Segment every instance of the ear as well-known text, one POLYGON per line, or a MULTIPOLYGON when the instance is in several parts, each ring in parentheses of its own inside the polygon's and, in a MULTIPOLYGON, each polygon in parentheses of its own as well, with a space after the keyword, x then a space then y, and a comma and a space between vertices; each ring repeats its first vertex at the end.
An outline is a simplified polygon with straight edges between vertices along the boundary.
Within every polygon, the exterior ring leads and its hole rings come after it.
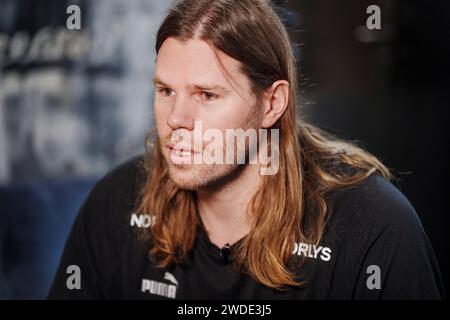
POLYGON ((285 80, 277 80, 267 89, 265 91, 263 101, 264 108, 264 112, 262 122, 262 128, 269 128, 282 116, 286 109, 288 105, 289 99, 289 82, 285 80))

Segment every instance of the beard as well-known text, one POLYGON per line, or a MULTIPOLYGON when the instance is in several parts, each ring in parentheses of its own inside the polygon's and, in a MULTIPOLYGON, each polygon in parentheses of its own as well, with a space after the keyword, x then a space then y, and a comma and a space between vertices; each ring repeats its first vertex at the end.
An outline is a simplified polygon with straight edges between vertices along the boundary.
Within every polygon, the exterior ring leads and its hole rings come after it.
POLYGON ((192 191, 223 184, 225 181, 233 176, 237 176, 237 173, 241 171, 246 164, 180 164, 182 165, 170 163, 170 162, 165 155, 165 160, 168 165, 169 176, 173 183, 179 188, 192 191))
MULTIPOLYGON (((204 188, 210 188, 219 187, 237 178, 240 174, 248 165, 247 159, 256 155, 250 154, 248 145, 245 142, 245 163, 241 164, 234 160, 232 164, 226 163, 215 163, 209 164, 203 163, 197 164, 193 163, 187 164, 178 164, 171 161, 166 145, 169 140, 170 142, 170 137, 161 139, 159 144, 160 150, 163 155, 164 161, 168 170, 169 176, 172 181, 178 188, 188 190, 195 191, 204 188)), ((255 105, 254 112, 250 112, 248 117, 244 120, 242 125, 238 127, 244 130, 251 129, 259 130, 259 117, 255 105)), ((237 153, 238 145, 234 142, 233 159, 237 153)), ((227 151, 226 141, 223 142, 223 156, 227 151)))

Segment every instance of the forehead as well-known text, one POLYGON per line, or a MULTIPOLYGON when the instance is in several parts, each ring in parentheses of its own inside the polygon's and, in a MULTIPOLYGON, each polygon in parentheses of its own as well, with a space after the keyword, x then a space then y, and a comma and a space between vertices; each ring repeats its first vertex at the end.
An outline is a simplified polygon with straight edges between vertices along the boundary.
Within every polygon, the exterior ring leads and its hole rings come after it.
POLYGON ((220 85, 231 90, 237 89, 242 92, 242 88, 248 91, 249 85, 247 78, 241 71, 241 63, 233 58, 216 49, 217 56, 207 42, 202 40, 192 39, 185 41, 181 41, 171 37, 164 41, 157 55, 155 76, 167 83, 171 84, 194 83, 208 83, 220 85))

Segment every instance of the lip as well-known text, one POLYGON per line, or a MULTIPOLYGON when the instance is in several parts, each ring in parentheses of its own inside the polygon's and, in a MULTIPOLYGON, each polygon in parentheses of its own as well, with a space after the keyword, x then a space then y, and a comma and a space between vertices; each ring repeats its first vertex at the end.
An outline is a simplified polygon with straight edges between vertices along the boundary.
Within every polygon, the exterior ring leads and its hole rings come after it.
POLYGON ((179 145, 169 144, 168 143, 167 148, 170 160, 173 164, 180 164, 178 165, 187 164, 191 164, 193 163, 196 152, 193 152, 190 148, 186 148, 179 145))
POLYGON ((165 146, 171 151, 179 151, 188 152, 192 154, 199 154, 199 152, 191 149, 190 147, 179 145, 175 145, 174 143, 170 142, 165 146))

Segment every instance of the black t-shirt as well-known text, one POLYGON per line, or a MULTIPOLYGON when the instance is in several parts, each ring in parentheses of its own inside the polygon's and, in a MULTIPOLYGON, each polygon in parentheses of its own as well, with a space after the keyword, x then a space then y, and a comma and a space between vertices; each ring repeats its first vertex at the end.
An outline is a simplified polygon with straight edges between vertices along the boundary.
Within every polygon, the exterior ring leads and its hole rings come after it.
POLYGON ((115 169, 98 182, 83 205, 75 221, 69 237, 53 284, 49 294, 49 299, 385 299, 443 299, 442 281, 435 256, 415 210, 402 193, 390 183, 378 175, 373 175, 358 185, 332 193, 328 200, 331 211, 323 239, 319 245, 296 243, 292 258, 294 263, 304 261, 297 278, 306 281, 302 287, 288 287, 283 291, 271 289, 254 281, 249 275, 235 271, 232 261, 232 254, 236 243, 228 250, 223 250, 211 243, 203 228, 199 225, 194 248, 187 263, 162 269, 155 266, 148 257, 148 246, 138 238, 135 228, 148 227, 152 222, 149 215, 138 215, 132 212, 136 205, 139 188, 145 178, 145 173, 139 164, 142 159, 138 157, 131 160, 115 169))

